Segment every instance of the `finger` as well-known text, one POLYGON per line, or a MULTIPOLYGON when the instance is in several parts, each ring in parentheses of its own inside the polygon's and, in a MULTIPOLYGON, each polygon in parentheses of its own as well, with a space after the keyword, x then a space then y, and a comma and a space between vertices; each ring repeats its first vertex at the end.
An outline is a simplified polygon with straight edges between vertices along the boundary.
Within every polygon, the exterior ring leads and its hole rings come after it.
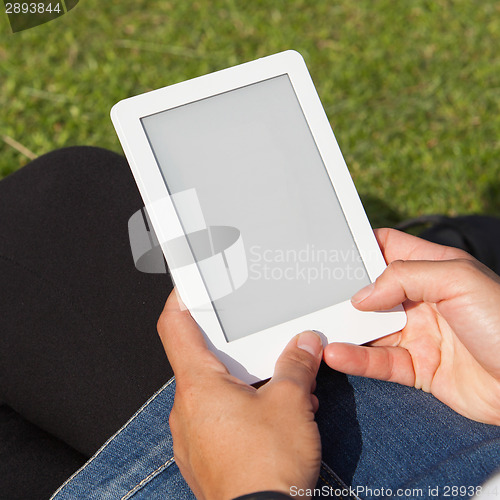
POLYGON ((319 407, 319 401, 316 395, 312 394, 311 393, 310 399, 311 397, 311 401, 312 409, 313 413, 316 413, 318 411, 319 407))
POLYGON ((321 338, 315 333, 311 331, 305 331, 291 340, 285 348, 276 363, 274 374, 271 380, 270 384, 278 382, 282 380, 291 380, 304 391, 304 393, 310 394, 314 389, 316 376, 321 362, 323 348, 321 338))
POLYGON ((227 373, 226 369, 209 350, 201 331, 189 312, 185 307, 181 309, 175 288, 168 299, 158 322, 158 331, 166 353, 176 377, 183 377, 187 374, 195 374, 199 372, 200 367, 204 369, 208 366, 222 373, 227 373))
POLYGON ((393 261, 378 278, 375 282, 362 289, 353 296, 351 302, 358 310, 387 310, 392 308, 408 299, 415 302, 437 303, 452 299, 467 293, 471 286, 466 278, 470 278, 470 273, 474 271, 470 261, 466 260, 436 261, 393 261))
POLYGON ((347 374, 372 378, 399 383, 404 385, 413 386, 415 382, 415 374, 411 357, 409 353, 406 349, 399 347, 367 347, 341 343, 334 343, 327 345, 324 351, 324 360, 330 367, 336 370, 347 374))
POLYGON ((446 260, 462 258, 473 259, 468 253, 462 250, 433 243, 417 237, 394 229, 386 228, 374 229, 375 235, 387 263, 397 260, 446 260))

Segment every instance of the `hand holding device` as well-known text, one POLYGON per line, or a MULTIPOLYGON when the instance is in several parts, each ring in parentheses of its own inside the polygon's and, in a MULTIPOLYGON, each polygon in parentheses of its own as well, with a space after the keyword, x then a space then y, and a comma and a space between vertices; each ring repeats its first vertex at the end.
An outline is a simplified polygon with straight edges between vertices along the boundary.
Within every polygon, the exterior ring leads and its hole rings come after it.
POLYGON ((368 311, 389 309, 403 302, 409 319, 402 331, 372 342, 370 347, 331 343, 324 351, 324 359, 332 368, 346 373, 391 381, 419 388, 432 394, 459 413, 469 418, 487 423, 500 425, 500 277, 464 251, 439 245, 390 229, 376 230, 377 238, 389 266, 374 284, 356 294, 352 300, 356 309, 368 311))
POLYGON ((264 490, 280 491, 289 494, 291 485, 300 488, 313 488, 318 477, 321 458, 321 442, 314 415, 319 403, 312 393, 322 354, 321 340, 314 332, 305 332, 293 338, 278 359, 272 379, 258 390, 229 374, 225 367, 208 348, 200 329, 187 310, 180 310, 175 291, 170 296, 158 323, 158 331, 176 377, 175 401, 170 417, 176 463, 197 498, 227 500, 246 494, 264 490))

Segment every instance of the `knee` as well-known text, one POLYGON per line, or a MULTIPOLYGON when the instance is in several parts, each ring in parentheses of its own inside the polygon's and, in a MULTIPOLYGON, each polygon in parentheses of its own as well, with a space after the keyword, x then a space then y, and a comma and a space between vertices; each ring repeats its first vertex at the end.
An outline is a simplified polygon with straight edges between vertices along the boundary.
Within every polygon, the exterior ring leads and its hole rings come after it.
POLYGON ((128 165, 124 157, 114 152, 102 148, 89 146, 72 146, 52 151, 39 157, 26 167, 32 169, 43 170, 44 176, 50 176, 52 172, 57 176, 85 177, 94 176, 112 175, 114 171, 128 170, 128 165))
POLYGON ((17 213, 24 212, 29 213, 42 212, 47 216, 68 217, 67 211, 83 210, 87 213, 99 210, 106 212, 121 210, 132 213, 141 206, 140 198, 127 163, 124 157, 116 153, 101 148, 84 146, 76 146, 56 150, 41 156, 0 182, 0 209, 5 205, 11 210, 15 205, 17 213))

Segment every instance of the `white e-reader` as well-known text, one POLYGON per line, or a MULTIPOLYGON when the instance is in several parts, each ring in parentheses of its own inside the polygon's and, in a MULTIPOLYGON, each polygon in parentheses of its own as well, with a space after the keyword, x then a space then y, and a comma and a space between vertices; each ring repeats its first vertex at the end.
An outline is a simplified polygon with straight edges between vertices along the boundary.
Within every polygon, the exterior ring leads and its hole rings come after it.
POLYGON ((210 349, 216 353, 232 374, 249 383, 271 377, 278 355, 293 336, 305 330, 317 330, 329 341, 362 344, 402 329, 407 321, 403 308, 377 312, 360 312, 351 305, 350 298, 355 292, 372 282, 382 273, 386 265, 304 61, 296 51, 287 51, 123 100, 113 107, 111 117, 145 204, 146 210, 179 294, 204 334, 210 349))

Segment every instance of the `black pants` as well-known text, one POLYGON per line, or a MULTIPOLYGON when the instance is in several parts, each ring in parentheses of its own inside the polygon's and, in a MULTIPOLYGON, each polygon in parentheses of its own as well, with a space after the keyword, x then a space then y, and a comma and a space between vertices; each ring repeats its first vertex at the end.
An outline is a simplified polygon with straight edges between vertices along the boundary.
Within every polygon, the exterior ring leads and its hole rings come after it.
POLYGON ((171 377, 172 373, 156 331, 156 323, 172 285, 168 276, 143 274, 135 270, 128 239, 128 218, 143 205, 125 159, 117 154, 95 148, 80 147, 64 149, 45 155, 0 182, 0 500, 45 499, 117 430, 145 400, 171 377))
MULTIPOLYGON (((127 226, 129 217, 143 206, 127 164, 121 156, 101 149, 80 147, 64 149, 45 155, 0 182, 0 500, 44 500, 116 431, 122 426, 141 404, 173 375, 156 332, 156 323, 172 285, 167 275, 148 275, 136 271, 130 251, 127 226)), ((428 239, 445 243, 455 244, 469 250, 489 248, 484 260, 492 267, 499 263, 500 251, 494 250, 494 235, 500 233, 498 220, 481 219, 453 220, 452 225, 469 228, 465 240, 446 223, 427 234, 428 239)))

